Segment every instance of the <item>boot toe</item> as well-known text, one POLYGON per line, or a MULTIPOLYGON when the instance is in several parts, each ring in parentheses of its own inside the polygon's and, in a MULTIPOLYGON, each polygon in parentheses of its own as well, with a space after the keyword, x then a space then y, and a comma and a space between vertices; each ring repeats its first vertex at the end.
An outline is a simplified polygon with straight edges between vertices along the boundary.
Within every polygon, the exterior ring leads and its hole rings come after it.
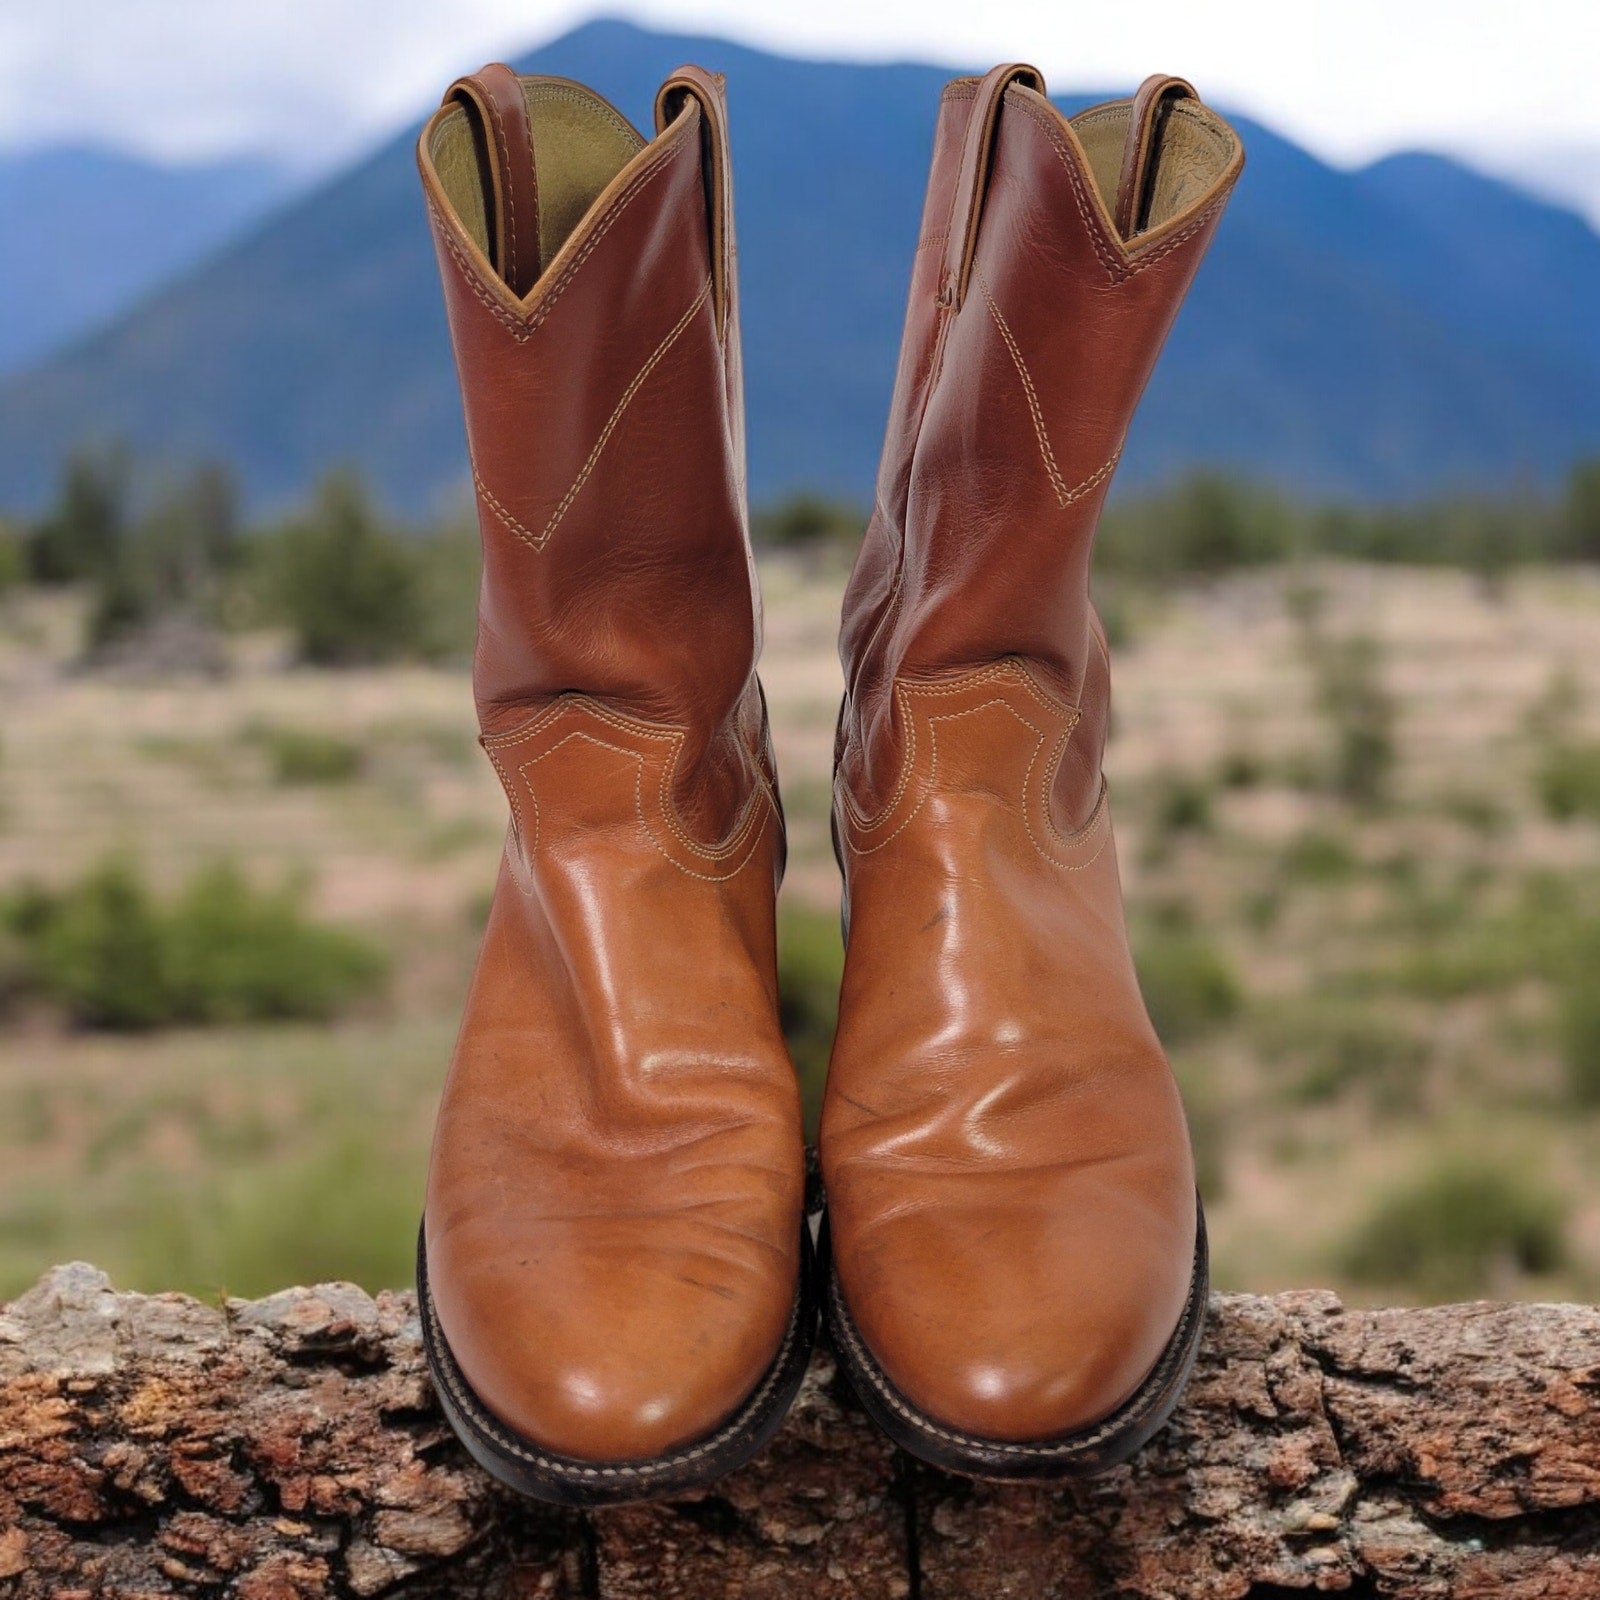
POLYGON ((795 1289, 764 1273, 757 1282, 714 1261, 686 1262, 636 1248, 627 1256, 591 1257, 589 1270, 544 1274, 452 1267, 447 1251, 430 1252, 430 1282, 440 1323, 457 1364, 478 1401, 526 1444, 559 1457, 612 1464, 656 1460, 714 1432, 738 1412, 773 1362, 783 1338, 795 1289))
POLYGON ((865 1292, 853 1299, 845 1286, 852 1319, 877 1365, 903 1397, 928 1420, 986 1441, 1042 1441, 1082 1432, 1106 1418, 1134 1393, 1158 1362, 1182 1315, 1192 1272, 1193 1224, 1180 1244, 1177 1227, 1137 1235, 1124 1229, 1042 1224, 1037 1217, 1009 1229, 988 1218, 926 1217, 878 1238, 858 1275, 865 1292))

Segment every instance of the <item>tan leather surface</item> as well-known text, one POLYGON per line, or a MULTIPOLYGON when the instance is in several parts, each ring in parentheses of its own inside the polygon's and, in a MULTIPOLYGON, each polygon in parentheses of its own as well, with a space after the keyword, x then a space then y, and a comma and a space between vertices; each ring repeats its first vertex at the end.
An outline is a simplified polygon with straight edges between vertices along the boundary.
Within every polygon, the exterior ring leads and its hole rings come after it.
POLYGON ((784 844, 755 662, 761 633, 746 526, 737 336, 732 277, 714 287, 711 194, 724 209, 726 169, 706 164, 705 126, 724 127, 718 86, 692 72, 663 132, 624 164, 520 298, 495 274, 441 181, 433 153, 450 145, 447 109, 423 132, 419 154, 462 389, 485 551, 474 687, 486 749, 508 792, 511 832, 437 1125, 425 1210, 428 1275, 441 1326, 470 1385, 500 1419, 541 1449, 591 1460, 649 1459, 712 1430, 752 1391, 777 1352, 795 1297, 803 1176, 799 1097, 777 1019, 773 909, 784 844))
POLYGON ((876 505, 846 597, 841 646, 846 675, 835 801, 848 911, 847 964, 821 1131, 834 1260, 852 1319, 890 1379, 935 1422, 994 1440, 1044 1439, 1097 1421, 1130 1394, 1156 1361, 1182 1311, 1196 1245, 1194 1179, 1182 1105, 1139 993, 1128 949, 1101 767, 1110 689, 1104 639, 1088 599, 1095 522, 1137 401, 1240 168, 1238 140, 1213 114, 1195 107, 1182 134, 1204 192, 1127 246, 1110 215, 1129 103, 1084 114, 1115 139, 1099 162, 1027 79, 1003 88, 986 168, 965 158, 994 76, 952 84, 943 100, 876 505), (951 231, 981 203, 965 298, 944 294, 951 231))

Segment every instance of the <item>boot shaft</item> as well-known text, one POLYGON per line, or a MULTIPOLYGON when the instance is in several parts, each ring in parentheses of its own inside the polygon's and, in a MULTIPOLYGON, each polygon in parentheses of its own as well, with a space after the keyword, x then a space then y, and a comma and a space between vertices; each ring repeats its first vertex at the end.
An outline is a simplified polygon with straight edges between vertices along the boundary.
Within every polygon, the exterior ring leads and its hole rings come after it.
MULTIPOLYGON (((894 780, 895 762, 871 756, 883 741, 895 744, 893 682, 1018 658, 1067 706, 1082 705, 1089 675, 1104 675, 1087 584, 1096 524, 1132 415, 1242 165, 1239 141, 1179 80, 1152 80, 1139 99, 1093 108, 1068 122, 1049 104, 1036 71, 1015 66, 950 84, 943 98, 874 513, 846 595, 841 646, 849 694, 841 752, 844 779, 868 810, 894 780)), ((1103 711, 1084 704, 1085 722, 1103 722, 1103 711)), ((1095 728, 1083 727, 1079 747, 1094 741, 1095 728)))
POLYGON ((689 67, 667 81, 657 102, 657 137, 647 144, 610 105, 581 85, 491 68, 456 86, 422 133, 418 155, 459 375, 484 553, 474 685, 481 726, 490 739, 519 726, 557 695, 587 694, 625 715, 684 731, 676 782, 692 811, 698 807, 695 773, 708 762, 738 789, 736 745, 759 747, 759 699, 753 683, 760 623, 747 525, 739 348, 726 132, 720 81, 689 67))

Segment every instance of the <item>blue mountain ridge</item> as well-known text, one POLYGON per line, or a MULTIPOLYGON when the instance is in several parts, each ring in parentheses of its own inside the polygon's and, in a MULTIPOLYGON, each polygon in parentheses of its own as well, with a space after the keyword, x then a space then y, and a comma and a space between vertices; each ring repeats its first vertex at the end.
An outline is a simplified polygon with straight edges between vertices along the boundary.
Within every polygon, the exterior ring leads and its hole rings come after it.
MULTIPOLYGON (((1357 172, 1338 171, 1254 122, 1239 121, 1250 157, 1243 180, 1141 409, 1119 479, 1145 485, 1202 464, 1236 470, 1308 495, 1395 499, 1466 487, 1554 481, 1579 456, 1600 452, 1600 239, 1582 219, 1438 156, 1402 155, 1357 172)), ((358 465, 396 510, 424 513, 459 495, 467 479, 458 400, 414 165, 412 129, 153 295, 120 320, 0 388, 0 505, 35 507, 48 493, 64 452, 85 439, 120 437, 158 461, 229 460, 258 510, 283 506, 333 464, 358 465)), ((941 67, 797 61, 715 39, 653 33, 616 20, 585 24, 515 64, 588 82, 644 127, 657 83, 684 59, 728 73, 735 156, 752 495, 759 502, 802 487, 868 501, 893 371, 938 94, 951 72, 941 67)))
POLYGON ((269 160, 242 158, 172 165, 96 146, 56 145, 0 154, 0 376, 40 361, 62 343, 110 320, 143 296, 258 220, 293 187, 289 173, 269 160))

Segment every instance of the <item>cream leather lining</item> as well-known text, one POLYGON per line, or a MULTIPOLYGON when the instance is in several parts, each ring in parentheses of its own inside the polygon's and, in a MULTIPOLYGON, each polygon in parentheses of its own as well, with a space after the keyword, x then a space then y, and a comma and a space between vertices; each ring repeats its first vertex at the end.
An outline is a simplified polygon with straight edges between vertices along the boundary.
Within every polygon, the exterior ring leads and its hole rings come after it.
MULTIPOLYGON (((529 116, 540 200, 540 255, 545 262, 552 260, 599 194, 647 142, 604 100, 578 85, 553 79, 525 79, 523 88, 529 116)), ((469 236, 487 253, 488 241, 483 178, 466 112, 458 107, 443 113, 431 139, 430 154, 443 192, 469 236)))
MULTIPOLYGON (((1145 232, 1152 230, 1182 213, 1211 191, 1236 156, 1237 138, 1221 119, 1195 100, 1174 102, 1167 113, 1154 157, 1155 168, 1145 232)), ((1114 214, 1131 102, 1123 101, 1088 109, 1069 120, 1086 152, 1095 182, 1109 214, 1114 214)))

